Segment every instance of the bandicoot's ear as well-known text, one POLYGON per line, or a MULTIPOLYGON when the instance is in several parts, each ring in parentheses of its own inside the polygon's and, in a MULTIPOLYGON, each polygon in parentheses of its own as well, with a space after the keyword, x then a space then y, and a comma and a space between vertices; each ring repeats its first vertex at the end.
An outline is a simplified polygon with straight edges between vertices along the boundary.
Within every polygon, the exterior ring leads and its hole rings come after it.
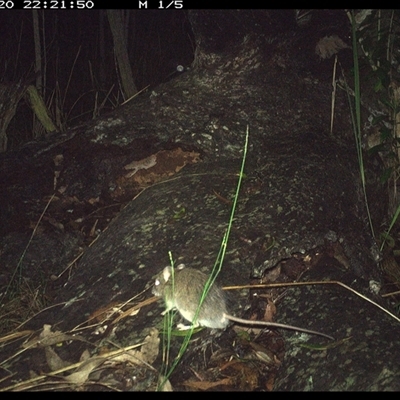
POLYGON ((164 268, 163 273, 164 282, 168 282, 169 279, 171 275, 171 270, 172 270, 170 266, 168 266, 164 268))

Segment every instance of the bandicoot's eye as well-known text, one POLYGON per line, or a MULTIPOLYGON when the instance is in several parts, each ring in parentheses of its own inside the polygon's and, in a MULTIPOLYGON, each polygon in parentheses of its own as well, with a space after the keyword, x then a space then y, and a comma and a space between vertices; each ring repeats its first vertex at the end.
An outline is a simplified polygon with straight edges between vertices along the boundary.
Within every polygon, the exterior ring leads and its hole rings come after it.
POLYGON ((160 284, 160 283, 159 279, 156 279, 155 282, 155 286, 161 285, 160 284))

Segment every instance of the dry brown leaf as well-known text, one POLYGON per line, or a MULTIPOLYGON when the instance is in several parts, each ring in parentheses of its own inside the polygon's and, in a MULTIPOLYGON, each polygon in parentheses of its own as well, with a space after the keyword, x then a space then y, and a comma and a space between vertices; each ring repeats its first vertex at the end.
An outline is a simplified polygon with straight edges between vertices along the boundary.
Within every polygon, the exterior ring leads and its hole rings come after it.
POLYGON ((279 365, 275 356, 269 349, 257 343, 251 342, 249 342, 249 345, 253 348, 255 357, 259 360, 269 365, 274 365, 278 364, 279 365))
POLYGON ((253 364, 240 361, 236 360, 232 360, 220 367, 221 371, 225 370, 224 374, 229 375, 233 385, 239 390, 253 390, 258 387, 259 369, 253 364))
POLYGON ((91 198, 87 200, 88 203, 92 205, 98 204, 100 202, 100 198, 98 197, 94 198, 91 198))
POLYGON ((144 364, 142 363, 152 364, 158 356, 160 339, 159 338, 159 333, 156 328, 152 328, 149 335, 145 338, 140 350, 131 350, 127 351, 112 359, 122 362, 130 362, 134 364, 144 364))
POLYGON ((96 310, 90 315, 87 321, 94 321, 99 323, 103 323, 105 320, 109 319, 112 315, 120 313, 120 309, 121 303, 117 302, 111 302, 111 303, 96 310))
POLYGON ((58 355, 50 346, 46 346, 44 350, 45 350, 45 352, 47 364, 51 371, 56 371, 64 368, 72 364, 68 362, 61 359, 58 355))
POLYGON ((213 388, 217 386, 226 386, 234 384, 230 378, 225 378, 221 380, 216 382, 202 381, 187 381, 183 383, 186 386, 193 389, 204 390, 212 389, 213 388))
POLYGON ((124 176, 127 178, 129 178, 133 176, 138 171, 142 169, 148 169, 156 165, 157 161, 157 154, 153 154, 141 160, 133 161, 123 167, 128 170, 132 170, 132 171, 124 176))
POLYGON ((79 367, 78 367, 77 371, 69 375, 64 378, 69 382, 78 385, 82 385, 87 381, 90 374, 94 369, 106 361, 106 358, 100 357, 95 357, 90 359, 85 362, 79 367))
POLYGON ((333 55, 338 53, 342 49, 349 48, 349 46, 340 38, 336 35, 327 36, 319 40, 315 48, 315 52, 320 58, 325 59, 329 58, 333 55))
POLYGON ((132 162, 123 168, 128 169, 132 169, 133 171, 124 176, 126 177, 124 178, 131 179, 140 185, 144 184, 153 183, 175 174, 188 164, 198 163, 200 155, 201 153, 184 151, 179 147, 172 150, 162 150, 144 159, 132 162))
POLYGON ((74 335, 69 335, 59 331, 51 332, 51 325, 45 324, 42 331, 39 335, 40 336, 30 340, 22 345, 23 348, 44 347, 53 345, 69 340, 75 340, 86 341, 85 339, 77 335, 73 336, 74 335))
POLYGON ((268 391, 272 391, 274 387, 275 379, 275 374, 270 374, 268 377, 266 384, 266 388, 268 391))
POLYGON ((258 386, 258 382, 259 370, 255 365, 250 363, 241 362, 233 365, 233 372, 232 377, 236 378, 235 382, 239 390, 243 390, 250 391, 255 390, 258 386))
POLYGON ((280 276, 282 267, 280 263, 276 266, 276 267, 266 271, 264 274, 262 283, 267 283, 276 282, 277 280, 280 276))
POLYGON ((64 232, 64 224, 58 221, 54 218, 46 216, 44 216, 43 219, 44 220, 50 223, 51 225, 64 232))
POLYGON ((153 303, 159 300, 159 297, 154 296, 152 297, 147 299, 139 303, 134 306, 123 312, 114 320, 113 320, 112 324, 116 324, 117 323, 121 320, 129 316, 133 316, 137 314, 143 306, 145 306, 153 303))
POLYGON ((90 359, 90 353, 86 348, 82 353, 80 357, 80 362, 86 361, 86 360, 90 359))
POLYGON ((173 390, 172 386, 169 380, 164 378, 166 377, 164 376, 160 376, 159 379, 159 383, 158 390, 162 392, 172 392, 173 390), (160 385, 163 381, 163 385, 161 387, 160 385))
POLYGON ((230 367, 235 364, 241 362, 236 359, 232 359, 234 358, 231 359, 224 364, 220 366, 219 365, 219 370, 222 371, 230 367))
POLYGON ((274 317, 276 313, 276 306, 274 302, 272 300, 268 299, 267 300, 267 306, 264 313, 264 320, 270 322, 274 320, 274 317))
POLYGON ((142 359, 148 363, 151 364, 154 362, 158 355, 159 351, 159 346, 160 342, 159 333, 157 329, 156 328, 152 328, 149 335, 145 338, 143 346, 141 348, 142 359))

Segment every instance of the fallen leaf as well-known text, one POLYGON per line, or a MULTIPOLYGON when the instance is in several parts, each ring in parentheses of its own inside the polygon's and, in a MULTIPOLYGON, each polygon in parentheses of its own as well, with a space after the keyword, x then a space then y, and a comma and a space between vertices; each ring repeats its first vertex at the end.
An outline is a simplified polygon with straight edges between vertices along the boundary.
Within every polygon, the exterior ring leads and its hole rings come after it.
POLYGON ((172 386, 169 380, 164 377, 165 376, 160 376, 159 381, 159 383, 158 390, 162 392, 172 392, 173 390, 172 386))
POLYGON ((90 374, 94 369, 106 361, 106 358, 100 357, 95 357, 90 359, 85 362, 73 373, 63 378, 69 382, 78 385, 82 385, 87 381, 90 374))
POLYGON ((267 300, 267 306, 265 309, 264 316, 264 320, 269 322, 273 321, 274 317, 276 313, 276 306, 274 302, 272 300, 268 299, 267 300))
POLYGON ((112 359, 122 362, 130 362, 134 364, 144 364, 142 363, 152 364, 158 356, 160 340, 159 336, 159 332, 156 328, 152 328, 149 335, 145 338, 140 350, 132 350, 126 351, 112 359))
POLYGON ((203 390, 205 391, 206 390, 211 389, 217 386, 226 386, 234 384, 230 378, 225 378, 221 380, 216 382, 202 381, 187 381, 183 383, 186 386, 193 389, 203 390))
POLYGON ((51 332, 51 325, 45 324, 42 331, 39 336, 32 339, 27 342, 23 343, 22 347, 25 348, 40 347, 44 347, 58 344, 65 341, 74 340, 78 340, 86 342, 84 338, 78 335, 73 336, 73 335, 66 334, 60 331, 51 332))
POLYGON ((61 359, 55 351, 50 346, 46 346, 44 350, 45 350, 46 362, 51 371, 56 371, 64 368, 72 364, 68 362, 61 359))

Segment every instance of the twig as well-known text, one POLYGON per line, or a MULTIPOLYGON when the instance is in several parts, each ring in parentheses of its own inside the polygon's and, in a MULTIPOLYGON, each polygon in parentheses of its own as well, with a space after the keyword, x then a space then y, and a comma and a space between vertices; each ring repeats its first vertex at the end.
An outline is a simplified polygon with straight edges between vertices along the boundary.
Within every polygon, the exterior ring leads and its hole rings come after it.
MULTIPOLYGON (((336 284, 350 291, 366 301, 370 303, 383 311, 397 321, 400 322, 400 318, 395 315, 377 303, 362 294, 358 292, 354 289, 339 281, 311 281, 309 282, 302 282, 280 283, 270 284, 248 285, 240 286, 240 289, 253 288, 268 288, 281 287, 296 286, 315 285, 319 285, 336 284)), ((233 290, 239 288, 236 286, 228 286, 222 288, 225 290, 233 290)))

